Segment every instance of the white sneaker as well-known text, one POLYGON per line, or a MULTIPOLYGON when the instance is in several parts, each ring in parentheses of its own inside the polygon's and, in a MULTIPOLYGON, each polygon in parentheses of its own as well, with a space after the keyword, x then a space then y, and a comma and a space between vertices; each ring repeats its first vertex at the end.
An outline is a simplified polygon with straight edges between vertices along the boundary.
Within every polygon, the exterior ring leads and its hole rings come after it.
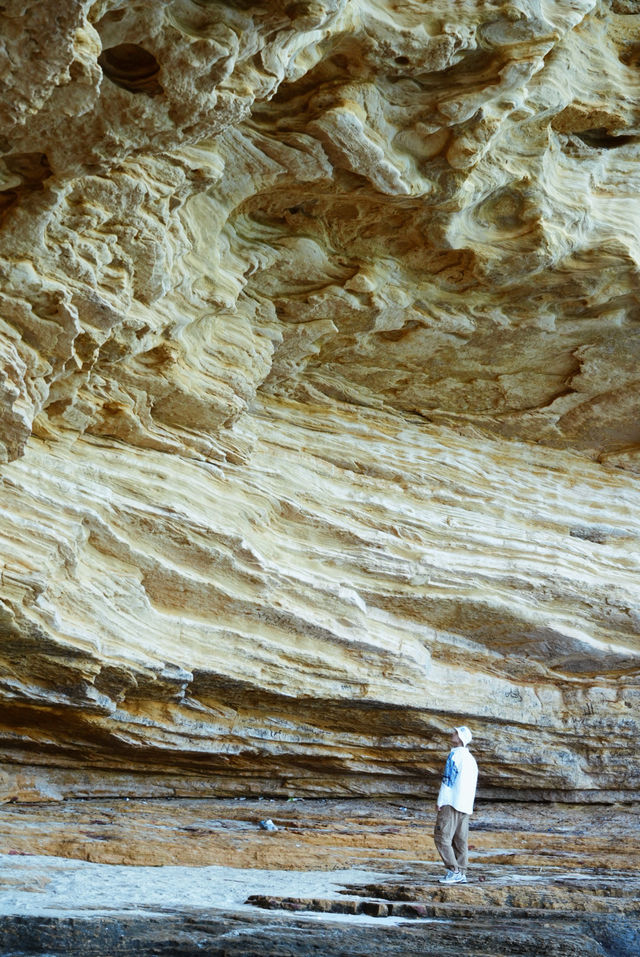
POLYGON ((447 870, 445 877, 440 879, 438 883, 445 884, 449 884, 466 883, 467 881, 466 876, 460 872, 456 872, 447 870))

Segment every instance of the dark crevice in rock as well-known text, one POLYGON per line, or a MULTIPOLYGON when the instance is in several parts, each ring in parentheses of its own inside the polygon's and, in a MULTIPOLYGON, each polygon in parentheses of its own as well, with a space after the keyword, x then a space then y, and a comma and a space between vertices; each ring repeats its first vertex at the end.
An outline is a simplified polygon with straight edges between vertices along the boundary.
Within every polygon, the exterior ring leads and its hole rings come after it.
POLYGON ((159 71, 159 65, 154 55, 137 44, 125 43, 103 50, 98 60, 105 76, 117 86, 134 93, 143 93, 149 96, 156 96, 164 91, 158 79, 159 71))
POLYGON ((19 204, 21 198, 35 191, 41 191, 45 180, 53 174, 46 154, 38 152, 31 152, 27 153, 17 153, 3 156, 1 162, 8 176, 7 181, 12 184, 0 190, 0 222, 9 210, 19 204))
POLYGON ((636 141, 637 137, 631 135, 621 134, 611 134, 604 128, 597 128, 590 130, 585 130, 581 132, 577 132, 573 134, 588 146, 597 149, 613 149, 636 141))

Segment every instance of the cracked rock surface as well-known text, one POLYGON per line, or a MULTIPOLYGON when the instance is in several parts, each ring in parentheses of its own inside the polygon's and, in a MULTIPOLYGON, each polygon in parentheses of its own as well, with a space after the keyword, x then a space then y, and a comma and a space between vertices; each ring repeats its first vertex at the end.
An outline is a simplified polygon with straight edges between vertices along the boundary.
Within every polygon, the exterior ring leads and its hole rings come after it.
POLYGON ((640 16, 635 4, 600 0, 398 3, 345 0, 258 4, 176 0, 7 0, 0 9, 0 788, 4 800, 40 801, 87 795, 421 795, 438 780, 446 729, 464 719, 474 731, 483 795, 629 801, 638 791, 640 565, 639 266, 640 16))
POLYGON ((563 957, 633 957, 640 943, 637 809, 568 807, 555 804, 481 804, 470 831, 471 859, 467 885, 443 886, 431 837, 434 816, 433 803, 413 800, 404 805, 388 801, 171 800, 121 802, 86 800, 46 808, 8 809, 0 824, 0 889, 0 935, 7 952, 59 955, 196 955, 307 955, 315 951, 331 957, 387 954, 445 957, 463 952, 481 957, 537 957, 541 953, 563 957), (258 824, 267 813, 275 819, 279 831, 268 834, 258 824), (625 854, 619 853, 619 834, 625 833, 625 854))

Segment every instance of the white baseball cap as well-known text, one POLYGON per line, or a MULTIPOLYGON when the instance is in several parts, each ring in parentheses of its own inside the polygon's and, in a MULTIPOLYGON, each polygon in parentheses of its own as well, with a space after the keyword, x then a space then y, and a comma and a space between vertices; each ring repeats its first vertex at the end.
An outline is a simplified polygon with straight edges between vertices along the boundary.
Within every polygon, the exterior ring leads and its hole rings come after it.
POLYGON ((473 736, 470 730, 467 726, 461 726, 455 728, 455 732, 456 731, 461 741, 464 746, 468 745, 471 741, 473 736))

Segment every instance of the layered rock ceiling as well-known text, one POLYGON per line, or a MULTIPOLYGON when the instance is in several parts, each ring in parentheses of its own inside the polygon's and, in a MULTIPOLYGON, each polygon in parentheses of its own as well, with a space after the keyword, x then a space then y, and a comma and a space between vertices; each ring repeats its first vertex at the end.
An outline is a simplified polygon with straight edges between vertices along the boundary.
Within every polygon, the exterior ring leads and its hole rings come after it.
POLYGON ((0 9, 0 265, 1 631, 0 654, 2 793, 5 799, 106 793, 422 793, 435 782, 447 744, 441 733, 464 718, 475 732, 483 793, 632 795, 639 788, 640 352, 640 4, 619 0, 432 0, 300 0, 258 4, 179 0, 5 0, 0 9))

